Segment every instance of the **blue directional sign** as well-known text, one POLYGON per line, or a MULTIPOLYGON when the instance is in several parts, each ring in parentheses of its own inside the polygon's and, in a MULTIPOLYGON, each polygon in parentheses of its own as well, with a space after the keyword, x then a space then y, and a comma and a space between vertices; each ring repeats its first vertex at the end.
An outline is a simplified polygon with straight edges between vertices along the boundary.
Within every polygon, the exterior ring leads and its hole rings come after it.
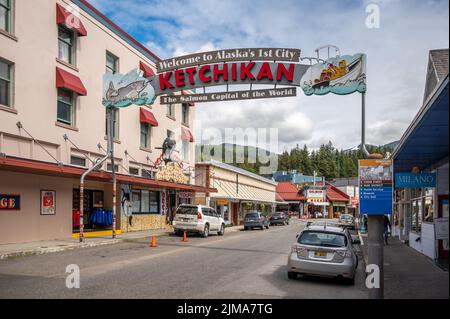
POLYGON ((395 173, 395 188, 431 188, 436 187, 436 173, 395 173))
POLYGON ((359 174, 360 196, 360 213, 370 215, 379 215, 392 214, 393 200, 392 161, 384 159, 382 160, 368 159, 370 160, 359 160, 359 174))

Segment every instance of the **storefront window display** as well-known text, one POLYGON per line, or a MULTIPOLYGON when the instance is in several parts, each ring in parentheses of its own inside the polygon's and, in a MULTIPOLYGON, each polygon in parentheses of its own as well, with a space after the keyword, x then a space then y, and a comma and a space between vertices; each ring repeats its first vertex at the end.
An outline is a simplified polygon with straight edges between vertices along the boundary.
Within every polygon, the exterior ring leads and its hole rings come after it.
POLYGON ((132 214, 159 214, 159 192, 146 190, 134 189, 132 192, 132 214))

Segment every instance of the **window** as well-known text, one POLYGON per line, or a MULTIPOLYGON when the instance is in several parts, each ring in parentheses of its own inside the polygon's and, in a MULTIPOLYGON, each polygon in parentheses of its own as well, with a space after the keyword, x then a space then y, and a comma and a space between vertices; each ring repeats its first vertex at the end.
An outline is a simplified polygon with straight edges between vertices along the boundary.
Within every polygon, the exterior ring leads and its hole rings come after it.
POLYGON ((58 89, 57 112, 57 121, 66 124, 74 126, 74 93, 63 89, 58 89))
POLYGON ((152 191, 146 190, 132 190, 132 210, 133 214, 159 214, 159 192, 152 191))
MULTIPOLYGON (((111 171, 112 173, 112 165, 111 163, 107 163, 107 171, 111 171)), ((114 165, 115 172, 118 172, 119 169, 117 164, 114 165)))
POLYGON ((412 224, 411 230, 415 232, 419 232, 421 231, 422 217, 422 199, 417 199, 412 201, 412 215, 411 226, 412 224))
MULTIPOLYGON (((119 111, 118 109, 114 109, 113 112, 113 138, 114 140, 118 140, 119 138, 119 111)), ((105 126, 106 130, 105 135, 108 136, 108 131, 109 125, 107 117, 105 122, 106 124, 105 126)))
POLYGON ((84 167, 86 166, 86 159, 81 157, 75 156, 71 156, 70 163, 73 165, 84 167))
POLYGON ((118 65, 119 59, 115 56, 109 52, 107 52, 106 55, 106 72, 114 74, 118 72, 118 65))
POLYGON ((187 104, 182 104, 182 123, 186 125, 189 125, 189 105, 187 104))
POLYGON ((0 0, 0 29, 10 33, 12 32, 12 0, 0 0))
POLYGON ((69 30, 62 26, 59 26, 58 33, 58 58, 63 61, 70 64, 75 65, 75 58, 74 60, 75 52, 74 44, 75 42, 75 32, 69 30))
POLYGON ((11 107, 12 105, 12 72, 13 66, 9 63, 2 60, 0 60, 0 105, 8 106, 11 107))
POLYGON ((140 130, 140 145, 142 148, 149 149, 150 147, 150 125, 147 123, 141 123, 140 130))
POLYGON ((141 176, 145 178, 152 179, 152 173, 151 171, 146 169, 142 169, 141 174, 141 176))
POLYGON ((167 104, 167 116, 174 118, 175 118, 175 109, 173 104, 167 104))
POLYGON ((182 140, 182 159, 187 162, 189 161, 189 141, 185 140, 182 140))
POLYGON ((131 167, 129 167, 129 173, 132 175, 139 175, 139 168, 131 167))

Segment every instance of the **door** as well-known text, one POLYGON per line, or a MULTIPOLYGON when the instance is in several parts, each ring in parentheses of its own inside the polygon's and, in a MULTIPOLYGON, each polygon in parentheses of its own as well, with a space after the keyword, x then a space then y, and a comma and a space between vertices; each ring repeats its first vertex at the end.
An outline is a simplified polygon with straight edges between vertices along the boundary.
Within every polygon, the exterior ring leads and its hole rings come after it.
POLYGON ((232 220, 234 226, 238 225, 238 203, 232 203, 232 220))
MULTIPOLYGON (((438 217, 441 218, 448 218, 449 216, 449 196, 447 195, 442 195, 438 197, 439 204, 438 211, 438 217)), ((441 259, 448 259, 449 257, 448 253, 449 251, 449 241, 448 239, 446 240, 439 240, 438 243, 438 258, 441 259)))
POLYGON ((211 209, 211 222, 213 226, 211 227, 215 230, 219 230, 220 224, 220 219, 221 215, 214 209, 211 209))

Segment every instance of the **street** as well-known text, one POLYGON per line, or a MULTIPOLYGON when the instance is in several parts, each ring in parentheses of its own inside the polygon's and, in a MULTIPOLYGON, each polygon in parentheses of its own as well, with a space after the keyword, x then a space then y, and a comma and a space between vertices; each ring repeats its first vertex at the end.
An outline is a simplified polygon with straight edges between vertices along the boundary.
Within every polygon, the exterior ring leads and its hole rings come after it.
POLYGON ((156 249, 149 247, 149 239, 90 248, 80 249, 45 255, 14 258, 0 261, 0 298, 182 298, 186 299, 233 298, 367 298, 367 291, 364 284, 363 262, 359 263, 356 285, 352 286, 334 279, 318 278, 303 278, 292 280, 287 279, 286 261, 289 251, 296 238, 296 234, 304 227, 305 223, 297 219, 292 219, 290 225, 272 227, 268 230, 238 231, 226 233, 223 237, 213 234, 207 239, 191 235, 185 243, 180 238, 173 235, 158 238, 156 249), (69 263, 79 265, 81 281, 79 289, 66 289, 66 267, 69 263))

